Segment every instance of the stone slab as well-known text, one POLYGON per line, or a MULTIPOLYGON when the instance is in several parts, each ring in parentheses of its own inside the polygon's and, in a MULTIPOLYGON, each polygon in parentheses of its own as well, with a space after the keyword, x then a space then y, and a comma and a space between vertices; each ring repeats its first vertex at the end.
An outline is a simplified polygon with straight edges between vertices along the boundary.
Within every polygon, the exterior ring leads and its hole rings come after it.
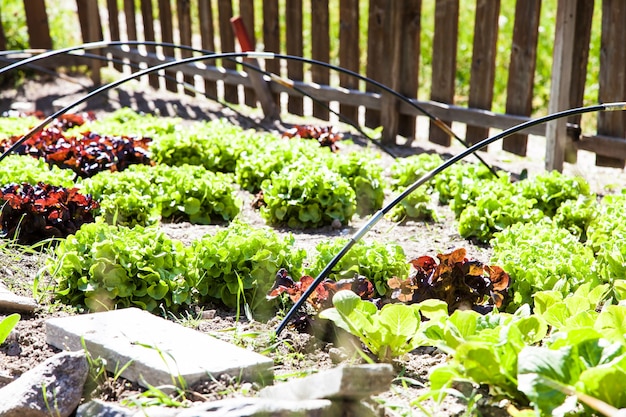
POLYGON ((49 319, 46 323, 47 342, 51 345, 64 350, 82 350, 82 338, 86 347, 92 357, 101 357, 107 360, 107 369, 114 373, 126 366, 120 376, 145 386, 173 385, 179 375, 190 385, 226 374, 243 380, 256 381, 262 384, 273 381, 273 361, 263 355, 244 349, 136 308, 129 308, 112 311, 49 319))
POLYGON ((37 303, 33 298, 29 297, 20 296, 15 294, 7 288, 4 284, 0 282, 0 311, 19 312, 32 312, 39 307, 37 303))
POLYGON ((259 397, 290 400, 329 399, 354 400, 362 399, 389 390, 391 382, 395 376, 393 368, 390 364, 365 364, 367 365, 344 366, 304 377, 273 386, 266 387, 259 392, 259 397))

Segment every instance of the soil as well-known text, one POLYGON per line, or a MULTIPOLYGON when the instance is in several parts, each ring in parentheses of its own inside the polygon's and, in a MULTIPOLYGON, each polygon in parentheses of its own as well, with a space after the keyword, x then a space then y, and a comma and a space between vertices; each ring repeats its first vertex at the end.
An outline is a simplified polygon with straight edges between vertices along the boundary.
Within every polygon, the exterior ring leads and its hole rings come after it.
MULTIPOLYGON (((298 377, 343 363, 357 363, 363 360, 354 349, 325 342, 288 327, 275 342, 269 335, 280 320, 275 318, 266 323, 252 320, 212 305, 203 305, 171 319, 222 339, 265 353, 274 359, 277 381, 298 377)), ((46 257, 36 252, 21 252, 6 246, 0 254, 0 280, 17 294, 36 297, 42 306, 34 314, 24 315, 7 341, 0 348, 0 387, 58 352, 45 341, 45 322, 48 318, 76 314, 75 310, 50 301, 45 295, 33 294, 34 281, 46 257)), ((230 108, 204 98, 153 90, 142 82, 133 82, 104 96, 97 96, 71 111, 90 110, 101 115, 121 107, 130 107, 136 110, 181 118, 184 122, 223 118, 243 127, 279 131, 295 123, 328 125, 329 122, 283 115, 281 124, 262 120, 260 111, 252 109, 230 108)), ((382 218, 368 233, 365 239, 395 242, 401 244, 408 258, 449 252, 460 247, 466 248, 469 257, 488 263, 491 254, 490 247, 463 239, 458 233, 453 215, 447 207, 437 207, 439 220, 435 222, 408 222, 394 223, 382 218)), ((81 75, 70 74, 55 78, 46 76, 30 79, 13 88, 4 86, 0 92, 0 113, 13 108, 28 110, 41 110, 47 115, 81 97, 92 88, 91 80, 81 75)), ((419 414, 419 407, 409 404, 426 391, 429 369, 445 360, 445 355, 432 348, 420 348, 395 362, 399 377, 388 392, 377 397, 377 401, 385 406, 387 415, 406 415, 419 414)), ((504 152, 495 144, 482 157, 489 162, 516 175, 525 170, 531 175, 543 172, 544 138, 530 137, 529 157, 521 158, 504 152)), ((593 155, 580 152, 577 165, 566 164, 565 173, 583 176, 598 194, 607 193, 626 181, 623 169, 597 168, 593 164, 593 155)), ((254 394, 258 387, 225 378, 193 387, 185 397, 188 402, 254 394)), ((313 230, 293 231, 298 245, 312 254, 317 243, 323 240, 352 236, 369 218, 355 217, 349 225, 338 228, 329 227, 313 230)), ((101 381, 99 388, 92 393, 95 397, 117 402, 137 395, 141 389, 129 382, 109 376, 101 381)), ((439 147, 427 141, 426 124, 422 119, 418 124, 418 138, 410 144, 393 148, 396 154, 407 155, 422 152, 438 152, 444 157, 458 152, 460 144, 447 148, 439 147)), ((200 226, 187 223, 164 223, 161 228, 170 236, 187 244, 204 234, 213 233, 221 226, 200 226)), ((439 416, 461 415, 467 410, 463 400, 450 396, 440 406, 428 401, 420 404, 439 416)), ((266 225, 257 212, 249 206, 253 196, 242 192, 243 206, 241 217, 252 225, 266 225)), ((481 392, 486 400, 480 402, 482 415, 507 415, 504 403, 498 404, 485 392, 481 392)), ((356 134, 351 134, 356 147, 367 147, 368 142, 356 134)), ((383 164, 389 165, 393 158, 383 152, 383 164)), ((333 121, 344 132, 349 132, 349 128, 333 121)), ((459 386, 459 391, 467 393, 466 387, 459 386)), ((289 231, 277 230, 281 234, 289 231)))

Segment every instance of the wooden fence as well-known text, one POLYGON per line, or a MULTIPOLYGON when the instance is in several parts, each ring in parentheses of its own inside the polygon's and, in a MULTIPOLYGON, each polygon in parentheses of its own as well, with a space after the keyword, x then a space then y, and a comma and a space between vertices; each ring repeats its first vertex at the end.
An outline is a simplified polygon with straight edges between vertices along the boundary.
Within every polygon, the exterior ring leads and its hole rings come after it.
MULTIPOLYGON (((453 121, 467 124, 466 139, 471 144, 487 137, 490 128, 504 129, 529 119, 532 108, 541 0, 517 0, 510 54, 505 115, 492 112, 500 0, 476 0, 472 59, 468 106, 454 105, 457 58, 457 36, 459 28, 459 0, 437 0, 435 6, 431 88, 429 100, 418 100, 422 0, 368 0, 367 33, 361 33, 359 11, 366 0, 339 0, 339 56, 331 56, 331 17, 338 10, 330 10, 329 0, 308 0, 303 14, 303 0, 174 0, 76 0, 83 42, 103 40, 133 40, 171 42, 215 51, 230 52, 240 48, 231 26, 231 19, 236 9, 251 37, 252 45, 261 45, 264 51, 304 56, 304 44, 309 45, 309 59, 326 62, 334 61, 347 70, 359 72, 360 56, 367 54, 365 75, 399 92, 450 126, 453 121), (310 39, 304 40, 303 19, 305 15, 311 19, 310 39), (366 36, 367 51, 359 48, 361 36, 366 36)), ((414 137, 419 110, 394 96, 345 73, 338 74, 338 85, 332 86, 335 73, 326 67, 290 60, 266 59, 264 69, 291 82, 268 82, 269 95, 277 103, 281 93, 287 94, 287 111, 301 116, 306 111, 301 91, 323 103, 312 105, 312 115, 323 120, 330 119, 329 102, 337 103, 342 116, 370 127, 383 125, 383 143, 395 143, 398 135, 414 137)), ((502 149, 521 155, 527 153, 527 133, 547 136, 546 168, 561 170, 564 160, 575 162, 577 148, 597 153, 597 165, 623 167, 626 159, 625 112, 605 112, 597 115, 597 132, 583 135, 578 116, 529 129, 504 141, 502 149)), ((549 109, 553 112, 581 106, 583 101, 594 5, 594 0, 558 0, 549 109)), ((147 77, 151 86, 183 92, 175 76, 194 86, 200 77, 202 93, 228 102, 256 106, 263 91, 250 72, 233 61, 221 60, 190 64, 166 71, 167 79, 154 75, 147 77), (238 86, 244 86, 244 94, 238 94, 238 86)), ((601 0, 601 42, 598 102, 625 101, 626 35, 626 7, 621 0, 601 0)), ((192 56, 192 51, 148 46, 134 48, 108 47, 98 52, 125 62, 105 63, 90 60, 97 83, 100 65, 108 65, 132 71, 172 59, 192 56)), ((32 48, 52 47, 46 16, 46 0, 23 0, 32 48)), ((431 122, 429 140, 448 147, 451 142, 450 136, 431 122)), ((0 29, 0 48, 4 49, 4 34, 0 29)))

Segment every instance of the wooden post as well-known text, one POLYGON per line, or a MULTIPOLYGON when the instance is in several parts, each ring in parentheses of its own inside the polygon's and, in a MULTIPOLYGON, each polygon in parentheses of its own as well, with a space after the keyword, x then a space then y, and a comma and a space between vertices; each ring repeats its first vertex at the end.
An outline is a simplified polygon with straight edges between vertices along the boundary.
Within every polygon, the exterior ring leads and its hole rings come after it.
MULTIPOLYGON (((177 0, 177 13, 180 45, 192 46, 192 36, 191 19, 190 0, 177 0)), ((188 84, 189 84, 195 88, 195 81, 193 75, 183 75, 183 81, 188 84)), ((187 58, 193 55, 191 51, 181 48, 180 53, 181 58, 187 58)), ((185 89, 184 91, 186 95, 195 96, 195 92, 185 89)))
MULTIPOLYGON (((263 0, 263 34, 264 52, 271 52, 280 53, 280 36, 279 13, 279 7, 278 0, 263 0)), ((269 72, 279 75, 281 75, 281 61, 277 59, 270 60, 265 60, 265 69, 269 72)), ((280 95, 277 93, 273 95, 276 103, 280 109, 280 95)))
MULTIPOLYGON (((492 106, 496 64, 496 53, 500 8, 500 0, 478 0, 476 6, 472 60, 468 107, 491 110, 492 106)), ((475 144, 489 136, 489 128, 468 125, 466 131, 466 139, 469 144, 475 144)))
MULTIPOLYGON (((420 38, 421 22, 421 0, 405 0, 403 10, 401 27, 403 32, 401 42, 400 84, 397 91, 410 98, 417 98, 419 83, 420 38)), ((398 134, 407 137, 406 145, 410 146, 415 135, 416 131, 416 118, 413 116, 400 114, 398 124, 398 134)))
MULTIPOLYGON (((119 16, 119 11, 118 7, 117 0, 107 0, 108 23, 110 39, 114 41, 120 41, 119 16)), ((117 71, 122 72, 123 70, 123 65, 120 63, 114 63, 113 66, 117 71)))
MULTIPOLYGON (((401 68, 401 59, 402 44, 401 40, 402 32, 402 20, 404 0, 390 0, 390 4, 388 9, 389 19, 389 28, 384 39, 385 50, 386 68, 387 73, 383 83, 393 90, 397 90, 401 81, 399 76, 401 68)), ((383 127, 383 131, 381 141, 384 145, 396 145, 396 138, 398 134, 399 118, 398 107, 399 103, 397 98, 387 93, 383 93, 381 97, 381 123, 383 127)))
MULTIPOLYGON (((215 38, 213 18, 213 14, 210 0, 198 0, 198 10, 200 25, 200 32, 202 48, 211 51, 215 51, 215 44, 214 40, 215 38)), ((216 82, 205 78, 204 83, 204 93, 206 97, 217 100, 218 96, 217 91, 217 86, 216 82)))
MULTIPOLYGON (((220 52, 234 52, 235 50, 234 35, 230 24, 230 20, 233 16, 233 10, 231 0, 218 0, 218 13, 220 44, 220 52)), ((224 83, 224 101, 231 103, 239 104, 238 90, 237 86, 233 84, 228 84, 224 83)), ((227 60, 221 59, 221 65, 227 69, 237 69, 237 64, 232 60, 227 60)))
MULTIPOLYGON (((368 27, 367 34, 367 59, 366 76, 378 82, 384 83, 387 70, 384 66, 379 64, 383 61, 385 54, 385 44, 381 41, 388 33, 387 15, 389 11, 389 0, 370 0, 369 5, 368 27)), ((365 112, 365 126, 375 128, 381 125, 381 121, 380 110, 367 108, 365 112)), ((379 89, 368 83, 366 86, 366 91, 380 93, 379 89)))
MULTIPOLYGON (((172 15, 171 4, 169 0, 158 0, 159 14, 159 19, 161 31, 161 38, 163 42, 169 43, 173 43, 173 34, 172 15)), ((177 92, 178 90, 178 86, 176 82, 176 72, 173 70, 166 70, 165 73, 171 78, 165 79, 166 90, 177 92)), ((175 58, 174 50, 170 47, 163 47, 162 49, 163 55, 167 58, 175 58)))
MULTIPOLYGON (((570 90, 573 61, 574 40, 577 6, 576 2, 569 0, 558 0, 554 45, 550 99, 548 111, 554 113, 568 108, 570 101, 570 90)), ((545 167, 547 171, 557 170, 562 173, 567 141, 567 119, 562 118, 548 122, 546 133, 546 146, 545 167)))
MULTIPOLYGON (((624 23, 626 16, 626 4, 621 0, 602 0, 602 26, 599 79, 599 102, 623 101, 626 89, 626 27, 624 23)), ((599 112, 598 117, 598 135, 603 135, 623 138, 625 133, 625 119, 624 112, 599 112)), ((624 160, 596 155, 596 165, 620 168, 624 168, 624 160)))
MULTIPOLYGON (((520 0, 516 2, 515 19, 507 88, 506 112, 510 114, 529 116, 532 110, 532 101, 534 77, 535 72, 541 0, 520 0)), ((515 134, 503 140, 502 149, 525 157, 527 150, 527 135, 515 134)))
POLYGON ((49 23, 44 0, 24 0, 24 6, 26 17, 29 40, 29 47, 35 49, 52 49, 52 41, 50 35, 49 23))
MULTIPOLYGON (((431 100, 450 104, 454 103, 454 95, 456 75, 456 65, 458 34, 459 0, 441 0, 436 2, 435 11, 435 31, 433 41, 431 100)), ((450 136, 431 121, 429 134, 430 141, 445 146, 450 146, 451 142, 450 136)), ((443 122, 451 127, 451 122, 443 122)))
MULTIPOLYGON (((141 1, 141 10, 143 29, 144 37, 146 41, 155 41, 154 22, 154 17, 153 10, 152 1, 141 1)), ((160 82, 158 74, 154 73, 149 75, 149 83, 153 88, 158 89, 160 86, 160 82)), ((145 50, 149 53, 156 54, 156 47, 154 46, 147 45, 145 50)))
MULTIPOLYGON (((313 28, 311 36, 311 49, 312 59, 324 62, 329 62, 330 58, 330 50, 329 17, 328 0, 314 0, 311 5, 311 27, 313 28)), ((330 73, 329 69, 318 65, 311 66, 311 76, 313 82, 323 85, 330 85, 330 73)), ((313 116, 321 120, 329 120, 329 110, 325 107, 318 105, 316 102, 313 106, 313 116)), ((328 105, 328 101, 323 104, 328 105)))
MULTIPOLYGON (((82 38, 84 43, 95 42, 103 39, 100 17, 97 2, 97 0, 77 0, 77 8, 82 38)), ((89 63, 91 74, 91 79, 94 85, 97 86, 101 84, 100 70, 103 62, 97 59, 92 59, 89 63)), ((99 49, 92 51, 94 54, 101 55, 103 50, 99 49)))
MULTIPOLYGON (((286 31, 287 35, 286 44, 286 48, 287 54, 295 56, 303 56, 303 24, 302 13, 303 9, 302 0, 287 0, 285 13, 286 15, 286 31)), ((304 67, 302 62, 298 61, 287 61, 287 74, 289 79, 301 82, 304 78, 304 67)), ((303 115, 303 97, 290 95, 288 101, 287 109, 290 114, 299 115, 303 115)))
MULTIPOLYGON (((340 39, 339 54, 339 65, 344 68, 351 70, 358 73, 360 68, 359 61, 360 56, 359 45, 359 0, 340 0, 340 28, 339 35, 340 39)), ((340 86, 349 89, 358 90, 359 86, 359 81, 355 77, 342 73, 339 74, 340 86)), ((358 122, 358 107, 350 105, 340 104, 340 111, 343 116, 355 122, 358 122)))

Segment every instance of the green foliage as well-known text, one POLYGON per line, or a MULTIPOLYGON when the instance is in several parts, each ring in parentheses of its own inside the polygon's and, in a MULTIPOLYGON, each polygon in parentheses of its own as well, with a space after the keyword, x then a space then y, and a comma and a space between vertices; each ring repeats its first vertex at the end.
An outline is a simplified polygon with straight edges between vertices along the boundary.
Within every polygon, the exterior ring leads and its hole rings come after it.
POLYGON ((537 291, 554 289, 566 295, 585 283, 599 284, 600 280, 594 270, 594 257, 592 251, 566 230, 557 227, 551 222, 544 221, 537 223, 518 223, 496 234, 491 242, 494 252, 490 262, 501 266, 512 277, 513 300, 512 307, 532 302, 532 294, 537 291))
POLYGON ((391 167, 391 178, 392 188, 395 190, 401 190, 412 184, 425 174, 443 163, 443 159, 437 154, 433 154, 421 153, 423 154, 414 155, 403 158, 399 158, 395 159, 391 167))
POLYGON ((140 113, 125 107, 109 113, 104 117, 67 130, 67 135, 69 136, 87 131, 95 132, 101 135, 117 135, 140 136, 150 137, 154 139, 162 135, 170 134, 178 130, 182 120, 175 118, 162 117, 150 114, 140 113))
POLYGON ((513 186, 502 182, 489 182, 493 187, 485 187, 485 193, 479 196, 461 212, 458 221, 459 234, 465 238, 473 237, 482 242, 487 242, 492 238, 493 234, 503 230, 517 223, 537 222, 544 217, 544 213, 535 208, 536 201, 516 193, 513 186))
POLYGON ((437 220, 436 212, 433 206, 430 191, 424 188, 418 188, 407 196, 386 215, 391 221, 401 221, 407 218, 422 220, 437 220))
POLYGON ((122 204, 111 203, 112 208, 105 206, 108 218, 118 212, 118 218, 136 220, 140 225, 142 221, 153 222, 154 215, 150 206, 146 206, 146 199, 151 200, 155 207, 160 208, 162 218, 184 219, 196 224, 209 224, 215 220, 226 221, 232 220, 239 212, 240 206, 230 175, 208 171, 202 167, 186 165, 175 167, 160 165, 153 167, 141 165, 133 165, 121 172, 102 172, 83 182, 84 189, 98 199, 112 198, 117 201, 123 195, 122 204), (151 210, 143 217, 136 213, 147 208, 151 210))
POLYGON ((225 172, 235 172, 237 163, 243 153, 251 152, 259 148, 263 149, 266 143, 276 139, 274 135, 256 133, 252 131, 245 131, 240 127, 234 125, 223 119, 219 119, 207 122, 197 123, 184 129, 178 129, 174 132, 156 137, 150 147, 153 160, 160 164, 178 166, 186 164, 203 166, 206 170, 225 172))
POLYGON ((587 229, 596 217, 600 206, 595 196, 588 196, 582 195, 577 198, 565 200, 558 208, 553 219, 554 223, 559 227, 567 230, 573 235, 577 237, 582 242, 587 241, 587 229))
POLYGON ((141 195, 133 193, 126 194, 120 193, 114 193, 101 200, 99 217, 102 217, 107 224, 125 226, 131 228, 135 226, 149 226, 156 225, 159 221, 161 217, 161 207, 157 204, 155 204, 151 196, 141 195))
POLYGON ((33 116, 27 116, 23 117, 0 117, 0 141, 7 139, 13 136, 19 135, 23 135, 28 132, 31 128, 39 124, 40 120, 33 116))
POLYGON ((322 154, 325 158, 327 166, 332 170, 338 173, 347 180, 355 192, 357 212, 360 216, 372 213, 378 210, 382 207, 384 199, 384 180, 382 176, 382 167, 380 163, 380 155, 369 152, 358 151, 345 154, 341 153, 337 154, 322 154))
POLYGON ((404 304, 387 304, 380 310, 371 302, 362 300, 352 291, 343 290, 337 292, 333 297, 333 308, 321 311, 318 317, 330 320, 337 326, 358 337, 365 346, 383 362, 391 362, 393 358, 399 357, 420 346, 423 339, 420 333, 421 317, 419 304, 408 305, 404 304))
MULTIPOLYGON (((329 277, 337 280, 351 278, 356 274, 364 276, 372 282, 378 295, 385 295, 389 289, 386 281, 395 276, 401 278, 406 277, 409 271, 409 266, 403 248, 399 244, 374 241, 368 242, 359 239, 352 247, 341 259, 335 267, 329 277)), ((347 239, 336 239, 321 242, 316 245, 317 256, 306 269, 307 275, 317 276, 322 270, 347 243, 347 239)))
POLYGON ((3 318, 0 322, 0 345, 4 343, 21 318, 20 314, 14 313, 3 318))
POLYGON ((305 139, 277 139, 270 140, 261 147, 243 154, 237 164, 235 171, 236 181, 243 189, 255 193, 261 189, 261 185, 263 181, 270 178, 272 174, 280 171, 286 166, 304 161, 309 161, 318 159, 321 155, 330 155, 330 150, 327 148, 321 148, 317 142, 305 139))
POLYGON ((199 294, 200 301, 220 301, 229 307, 234 308, 246 304, 254 311, 273 307, 264 297, 273 285, 278 270, 284 268, 293 276, 300 276, 303 260, 306 256, 305 250, 293 248, 295 239, 291 236, 283 239, 269 228, 255 228, 243 223, 236 222, 212 236, 206 236, 192 243, 189 256, 190 276, 199 294))
POLYGON ((551 172, 538 175, 530 179, 523 180, 516 183, 516 187, 521 195, 536 202, 535 208, 540 209, 547 217, 553 217, 556 213, 561 204, 568 200, 575 200, 582 196, 591 197, 590 186, 583 178, 567 176, 556 171, 551 172))
POLYGON ((49 166, 43 159, 39 159, 24 155, 10 155, 4 159, 0 165, 0 186, 12 183, 26 183, 34 185, 40 182, 57 186, 62 186, 68 188, 74 187, 74 180, 75 174, 70 170, 64 170, 54 166, 49 166))
MULTIPOLYGON (((461 162, 453 165, 439 174, 433 179, 434 183, 434 188, 438 193, 440 204, 448 204, 458 196, 460 202, 451 204, 457 216, 467 204, 468 197, 463 197, 466 190, 473 188, 471 184, 478 181, 494 179, 493 175, 489 169, 482 164, 467 163, 461 162)), ((504 172, 500 172, 499 176, 509 178, 504 172)))
POLYGON ((261 187, 265 204, 261 209, 261 215, 268 224, 279 225, 286 225, 292 228, 314 228, 332 224, 335 219, 345 225, 351 220, 356 210, 356 199, 355 192, 347 181, 339 174, 314 161, 308 163, 303 162, 285 167, 279 173, 272 173, 271 178, 263 181, 261 187))
POLYGON ((54 295, 59 301, 75 306, 84 306, 92 311, 97 311, 133 306, 154 312, 160 305, 171 312, 192 301, 192 286, 187 277, 187 261, 182 243, 168 238, 163 232, 156 229, 137 226, 132 229, 99 223, 85 224, 77 233, 60 242, 52 257, 46 262, 46 269, 55 279, 54 295))

